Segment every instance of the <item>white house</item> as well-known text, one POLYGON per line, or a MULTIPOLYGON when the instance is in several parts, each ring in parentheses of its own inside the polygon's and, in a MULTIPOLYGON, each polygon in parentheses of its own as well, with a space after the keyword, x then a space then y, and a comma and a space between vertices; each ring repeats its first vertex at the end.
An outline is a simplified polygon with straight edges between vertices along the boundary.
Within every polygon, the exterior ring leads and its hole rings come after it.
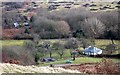
POLYGON ((90 55, 97 55, 102 54, 102 50, 98 48, 90 46, 87 48, 85 48, 84 52, 83 50, 83 54, 90 55))
POLYGON ((14 24, 15 27, 18 27, 19 25, 18 21, 17 23, 16 21, 14 24))

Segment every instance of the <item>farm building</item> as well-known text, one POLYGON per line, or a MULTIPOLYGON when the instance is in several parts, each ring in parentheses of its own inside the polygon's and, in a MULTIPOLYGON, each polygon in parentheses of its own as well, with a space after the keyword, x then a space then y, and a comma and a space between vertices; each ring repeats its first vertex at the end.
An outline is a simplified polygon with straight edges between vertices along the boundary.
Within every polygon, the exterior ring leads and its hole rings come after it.
POLYGON ((16 21, 14 24, 15 27, 18 27, 19 25, 18 21, 17 23, 16 21))
POLYGON ((24 26, 29 26, 29 24, 30 23, 26 22, 22 24, 24 24, 24 26))
POLYGON ((102 50, 98 48, 90 46, 87 48, 85 48, 84 52, 83 50, 83 54, 90 55, 97 55, 102 54, 102 50))

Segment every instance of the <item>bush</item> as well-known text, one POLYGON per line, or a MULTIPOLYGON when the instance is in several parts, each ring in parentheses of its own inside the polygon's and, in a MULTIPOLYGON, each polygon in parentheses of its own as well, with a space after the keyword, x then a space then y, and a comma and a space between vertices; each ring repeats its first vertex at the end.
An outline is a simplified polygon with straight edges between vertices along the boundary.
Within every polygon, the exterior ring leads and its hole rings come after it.
POLYGON ((69 38, 65 44, 65 48, 70 49, 75 49, 79 47, 80 43, 77 39, 73 38, 70 39, 69 38))
POLYGON ((117 48, 118 50, 117 45, 113 44, 108 44, 105 49, 105 50, 109 51, 106 53, 111 54, 117 50, 117 48))
POLYGON ((58 21, 56 26, 55 24, 55 30, 57 34, 61 37, 61 36, 65 37, 69 36, 70 30, 70 28, 67 22, 63 21, 59 21, 58 21))
POLYGON ((24 42, 25 49, 26 48, 32 50, 36 49, 35 48, 35 43, 32 41, 28 40, 24 42))
POLYGON ((84 38, 80 38, 79 41, 81 41, 81 44, 84 49, 88 47, 88 46, 92 46, 96 44, 95 43, 94 40, 84 38))
POLYGON ((29 65, 34 64, 34 59, 33 52, 28 49, 24 48, 26 47, 16 46, 6 46, 5 48, 5 45, 2 49, 2 58, 3 56, 2 61, 5 62, 7 60, 19 60, 20 62, 20 64, 25 65, 29 65))
POLYGON ((52 48, 57 51, 55 52, 58 52, 59 55, 61 59, 62 58, 64 54, 64 44, 63 44, 59 42, 54 42, 56 43, 53 43, 52 48))
POLYGON ((35 54, 35 59, 34 59, 36 63, 37 65, 39 60, 40 58, 40 57, 38 53, 35 54))
POLYGON ((30 33, 28 29, 26 28, 24 32, 25 33, 29 34, 30 33))
POLYGON ((113 60, 103 58, 101 62, 96 65, 97 73, 100 74, 120 74, 120 67, 118 67, 118 65, 112 61, 113 60))
POLYGON ((14 36, 13 39, 20 40, 24 39, 28 39, 33 40, 33 36, 30 34, 18 34, 14 36))

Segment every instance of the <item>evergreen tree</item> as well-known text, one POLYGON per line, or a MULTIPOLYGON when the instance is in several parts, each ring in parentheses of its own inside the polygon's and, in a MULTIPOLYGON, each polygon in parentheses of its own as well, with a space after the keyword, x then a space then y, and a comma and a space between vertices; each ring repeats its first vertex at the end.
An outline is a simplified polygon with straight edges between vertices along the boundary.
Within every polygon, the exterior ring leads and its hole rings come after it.
POLYGON ((30 33, 28 29, 26 28, 24 32, 25 33, 29 34, 30 33))

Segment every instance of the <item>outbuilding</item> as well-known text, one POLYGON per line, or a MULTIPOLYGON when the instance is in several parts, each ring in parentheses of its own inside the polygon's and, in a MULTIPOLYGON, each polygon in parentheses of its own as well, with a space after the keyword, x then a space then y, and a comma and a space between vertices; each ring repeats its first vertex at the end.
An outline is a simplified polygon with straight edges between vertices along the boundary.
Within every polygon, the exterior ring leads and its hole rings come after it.
POLYGON ((18 21, 17 23, 16 21, 14 24, 15 27, 18 27, 19 25, 18 21))
POLYGON ((26 22, 22 24, 24 24, 24 26, 29 26, 29 24, 30 23, 26 22))

